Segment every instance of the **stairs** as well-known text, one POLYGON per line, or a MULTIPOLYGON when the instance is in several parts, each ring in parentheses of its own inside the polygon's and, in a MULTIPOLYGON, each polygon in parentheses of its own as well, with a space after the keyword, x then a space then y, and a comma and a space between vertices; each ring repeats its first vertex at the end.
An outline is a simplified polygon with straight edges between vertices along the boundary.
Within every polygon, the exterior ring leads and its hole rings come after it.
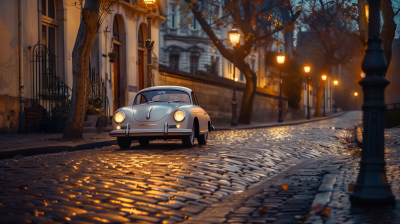
MULTIPOLYGON (((86 121, 84 123, 83 133, 96 133, 97 131, 97 126, 96 128, 97 120, 97 116, 93 115, 87 115, 86 117, 86 121)), ((103 128, 103 132, 110 132, 112 129, 111 123, 109 122, 106 127, 103 128)))

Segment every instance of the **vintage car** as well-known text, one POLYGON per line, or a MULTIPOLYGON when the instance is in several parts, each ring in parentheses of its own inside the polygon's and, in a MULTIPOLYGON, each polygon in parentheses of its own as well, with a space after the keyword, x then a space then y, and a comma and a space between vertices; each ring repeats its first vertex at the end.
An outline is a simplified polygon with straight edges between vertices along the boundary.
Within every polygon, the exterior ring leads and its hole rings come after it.
POLYGON ((208 135, 213 129, 209 115, 200 106, 194 92, 188 88, 177 86, 157 86, 143 89, 137 93, 131 106, 126 106, 118 109, 114 114, 112 120, 112 130, 109 135, 117 138, 118 145, 122 148, 129 148, 131 144, 132 140, 138 140, 141 146, 147 146, 151 140, 160 139, 181 139, 184 145, 189 147, 193 147, 196 137, 199 144, 203 145, 207 143, 208 135))

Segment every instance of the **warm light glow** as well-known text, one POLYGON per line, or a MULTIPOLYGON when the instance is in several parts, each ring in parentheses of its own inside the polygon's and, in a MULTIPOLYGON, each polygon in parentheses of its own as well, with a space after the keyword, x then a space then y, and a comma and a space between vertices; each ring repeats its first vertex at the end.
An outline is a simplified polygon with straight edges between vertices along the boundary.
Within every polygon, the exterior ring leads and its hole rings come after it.
POLYGON ((238 78, 235 78, 235 81, 238 81, 238 78))
POLYGON ((180 128, 180 125, 178 124, 177 123, 176 128, 180 128))
POLYGON ((363 71, 361 74, 362 79, 363 77, 364 79, 366 75, 363 71))
POLYGON ((283 64, 285 61, 285 56, 282 52, 282 48, 280 48, 280 52, 277 56, 277 60, 278 64, 283 64))
POLYGON ((174 119, 176 122, 180 122, 184 120, 185 116, 185 113, 183 111, 179 110, 175 112, 174 115, 174 119))
POLYGON ((367 21, 369 20, 369 6, 367 3, 365 6, 365 13, 367 21))
POLYGON ((229 32, 229 37, 230 41, 234 47, 240 42, 240 35, 241 35, 238 29, 234 28, 232 28, 229 32))
POLYGON ((358 93, 356 92, 353 94, 356 96, 358 96, 358 93))
POLYGON ((117 130, 120 130, 121 128, 121 126, 117 126, 117 130))
POLYGON ((155 0, 144 0, 144 1, 147 6, 152 5, 155 3, 155 0))
POLYGON ((338 85, 338 81, 336 80, 335 79, 333 83, 335 84, 333 85, 338 85))
POLYGON ((324 80, 324 82, 327 78, 327 76, 326 75, 322 75, 322 80, 324 80))
POLYGON ((115 113, 114 116, 114 121, 119 124, 123 122, 125 119, 125 113, 121 111, 119 111, 115 113))
POLYGON ((306 64, 304 66, 304 71, 307 73, 309 73, 311 69, 311 68, 308 62, 306 62, 306 64))

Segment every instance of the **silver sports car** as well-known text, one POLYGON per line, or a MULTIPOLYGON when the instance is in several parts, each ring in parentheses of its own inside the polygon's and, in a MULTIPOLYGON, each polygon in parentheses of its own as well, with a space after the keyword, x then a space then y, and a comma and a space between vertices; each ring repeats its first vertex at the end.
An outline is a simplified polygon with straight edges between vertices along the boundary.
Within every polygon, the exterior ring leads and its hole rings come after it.
POLYGON ((140 145, 144 146, 148 145, 150 140, 161 139, 182 139, 183 144, 190 147, 194 145, 195 138, 197 138, 199 144, 203 145, 207 143, 208 135, 213 129, 209 115, 201 108, 194 92, 188 88, 177 86, 158 86, 144 89, 137 93, 131 106, 127 106, 120 108, 114 113, 112 121, 112 130, 109 136, 117 137, 118 145, 122 148, 129 148, 131 144, 132 140, 138 140, 140 145))

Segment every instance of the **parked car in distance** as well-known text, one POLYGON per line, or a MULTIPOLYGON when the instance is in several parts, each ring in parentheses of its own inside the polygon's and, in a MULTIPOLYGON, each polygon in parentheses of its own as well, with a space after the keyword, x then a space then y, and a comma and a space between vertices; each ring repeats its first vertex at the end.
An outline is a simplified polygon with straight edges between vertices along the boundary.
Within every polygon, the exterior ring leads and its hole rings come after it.
POLYGON ((137 93, 131 106, 120 107, 114 114, 112 120, 112 130, 109 135, 117 138, 118 145, 122 148, 129 148, 131 144, 132 140, 138 140, 141 146, 147 146, 151 140, 162 139, 182 139, 183 144, 189 147, 193 147, 196 137, 199 144, 203 145, 207 143, 208 135, 213 129, 210 118, 206 111, 200 107, 195 93, 189 88, 177 86, 157 86, 143 89, 137 93))

